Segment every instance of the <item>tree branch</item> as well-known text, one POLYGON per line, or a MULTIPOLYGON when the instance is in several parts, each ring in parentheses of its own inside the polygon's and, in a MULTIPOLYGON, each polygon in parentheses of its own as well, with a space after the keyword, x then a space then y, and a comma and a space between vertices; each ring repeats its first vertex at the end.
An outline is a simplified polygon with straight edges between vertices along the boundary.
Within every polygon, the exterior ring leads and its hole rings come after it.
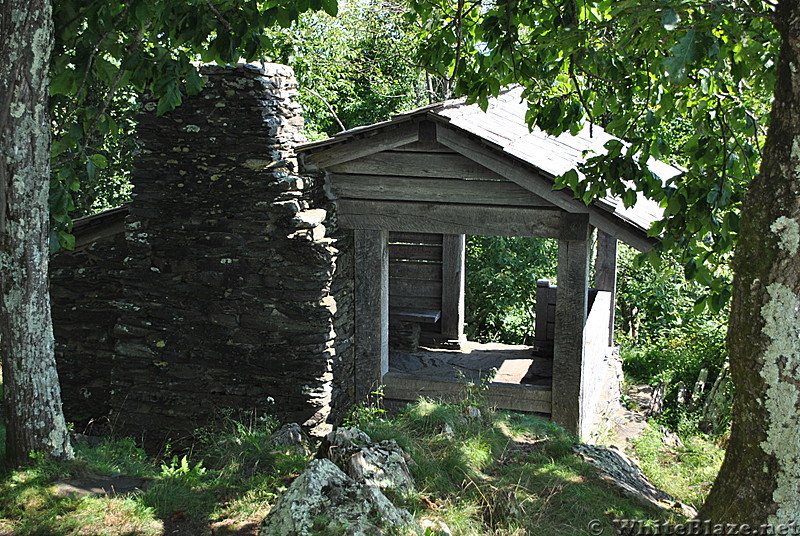
POLYGON ((319 93, 312 89, 307 87, 305 90, 320 99, 325 105, 331 113, 334 119, 339 126, 342 131, 348 130, 347 129, 336 113, 336 112, 332 105, 323 97, 319 93))

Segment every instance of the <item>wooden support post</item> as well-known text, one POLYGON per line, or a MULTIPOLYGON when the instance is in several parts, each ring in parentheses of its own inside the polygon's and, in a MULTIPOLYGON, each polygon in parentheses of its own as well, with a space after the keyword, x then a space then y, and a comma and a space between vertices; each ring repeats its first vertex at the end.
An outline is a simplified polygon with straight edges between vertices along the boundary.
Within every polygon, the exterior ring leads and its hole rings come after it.
POLYGON ((452 340, 462 341, 464 333, 464 306, 465 284, 465 234, 453 235, 444 234, 443 239, 443 259, 442 268, 443 272, 441 329, 443 335, 452 340))
POLYGON ((614 346, 614 341, 613 337, 614 331, 615 310, 616 300, 617 270, 617 238, 602 231, 598 229, 597 236, 597 254, 595 262, 595 286, 598 290, 611 292, 610 322, 609 339, 609 346, 614 346))
POLYGON ((389 298, 388 281, 388 267, 389 263, 388 248, 388 231, 355 230, 355 398, 357 402, 365 400, 382 382, 383 376, 388 370, 388 302, 389 298))
POLYGON ((583 377, 584 341, 584 329, 587 311, 590 246, 588 215, 564 213, 562 221, 562 237, 559 241, 557 298, 556 302, 552 392, 553 392, 552 419, 562 425, 570 432, 580 436, 583 430, 583 382, 591 380, 583 377))

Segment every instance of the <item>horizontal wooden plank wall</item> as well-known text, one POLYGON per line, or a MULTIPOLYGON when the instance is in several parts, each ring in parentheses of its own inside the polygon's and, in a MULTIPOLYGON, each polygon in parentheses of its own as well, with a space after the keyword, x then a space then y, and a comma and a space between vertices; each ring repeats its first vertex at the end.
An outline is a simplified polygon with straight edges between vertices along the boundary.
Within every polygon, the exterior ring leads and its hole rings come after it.
MULTIPOLYGON (((392 232, 389 235, 389 292, 390 308, 395 307, 441 311, 442 305, 442 246, 443 238, 441 234, 392 232)), ((423 329, 426 334, 441 334, 441 320, 431 325, 426 324, 423 329)))
MULTIPOLYGON (((409 401, 417 400, 421 396, 428 398, 453 402, 463 401, 467 387, 464 383, 429 379, 412 374, 397 372, 390 372, 383 376, 385 399, 409 401)), ((515 384, 491 383, 489 389, 483 393, 489 405, 502 409, 550 414, 552 405, 552 390, 544 387, 515 384)))

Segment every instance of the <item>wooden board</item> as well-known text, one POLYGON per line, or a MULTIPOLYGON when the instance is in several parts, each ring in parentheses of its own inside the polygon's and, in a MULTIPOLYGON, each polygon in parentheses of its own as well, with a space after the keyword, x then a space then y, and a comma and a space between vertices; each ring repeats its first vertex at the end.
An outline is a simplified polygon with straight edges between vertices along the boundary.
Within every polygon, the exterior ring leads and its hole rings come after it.
POLYGON ((425 141, 427 142, 420 141, 393 148, 394 151, 413 152, 436 152, 456 154, 453 150, 437 142, 425 141))
POLYGON ((389 236, 389 243, 392 244, 402 243, 411 244, 442 244, 443 240, 442 234, 436 233, 417 233, 393 232, 389 236))
POLYGON ((442 294, 442 281, 390 278, 389 285, 389 292, 392 297, 397 296, 441 298, 442 294))
POLYGON ((421 309, 394 307, 390 309, 390 316, 398 320, 423 323, 434 324, 441 318, 441 311, 439 310, 427 309, 429 310, 421 309))
POLYGON ((415 178, 395 176, 340 174, 332 174, 329 178, 331 191, 335 198, 342 198, 455 203, 542 207, 555 207, 551 203, 510 181, 496 180, 474 180, 431 178, 415 178))
POLYGON ((390 308, 398 308, 427 309, 441 310, 441 298, 424 297, 390 296, 390 308))
POLYGON ((438 153, 417 153, 385 151, 374 154, 325 168, 330 172, 345 174, 357 174, 418 177, 464 178, 483 179, 500 179, 500 175, 465 157, 458 154, 438 153))
POLYGON ((400 277, 398 278, 442 281, 442 265, 438 263, 408 262, 394 260, 390 262, 389 273, 391 278, 400 277))
MULTIPOLYGON (((449 401, 460 401, 464 399, 466 386, 462 383, 427 379, 423 377, 407 373, 389 372, 383 378, 385 398, 389 399, 414 401, 420 397, 449 401)), ((552 390, 543 387, 512 384, 490 383, 488 388, 484 393, 490 406, 494 406, 501 409, 549 414, 551 410, 552 390)))
POLYGON ((556 209, 465 205, 440 205, 429 203, 347 200, 342 199, 336 202, 340 227, 344 229, 385 229, 391 231, 426 232, 440 232, 446 234, 494 235, 503 236, 525 236, 545 238, 559 237, 561 211, 556 209))
POLYGON ((329 167, 344 162, 356 159, 385 150, 415 142, 419 139, 419 130, 416 123, 408 123, 389 128, 377 133, 371 133, 362 137, 356 137, 316 151, 312 148, 300 153, 303 169, 311 171, 329 167))
POLYGON ((472 159, 503 177, 513 181, 523 187, 551 202, 560 208, 569 212, 588 212, 588 208, 580 201, 573 198, 571 194, 565 191, 553 191, 553 180, 515 160, 510 155, 503 153, 502 148, 491 148, 451 129, 440 128, 438 133, 441 143, 472 159))
POLYGON ((442 247, 439 245, 409 244, 391 244, 389 247, 389 255, 391 260, 418 260, 441 261, 442 257, 442 247))

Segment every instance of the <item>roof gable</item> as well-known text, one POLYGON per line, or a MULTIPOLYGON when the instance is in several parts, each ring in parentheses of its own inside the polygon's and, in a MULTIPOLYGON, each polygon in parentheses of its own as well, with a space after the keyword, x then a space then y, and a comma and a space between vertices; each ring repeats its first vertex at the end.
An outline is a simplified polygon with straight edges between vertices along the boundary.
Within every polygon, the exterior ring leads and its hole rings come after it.
MULTIPOLYGON (((525 121, 527 103, 521 99, 521 88, 514 88, 491 100, 485 113, 477 104, 467 105, 463 99, 428 106, 396 116, 392 120, 340 133, 330 139, 298 146, 297 150, 306 169, 324 169, 334 174, 353 175, 347 179, 353 185, 362 174, 363 183, 358 186, 367 196, 370 188, 376 188, 386 196, 390 195, 390 179, 375 179, 375 174, 412 178, 507 179, 538 198, 566 212, 589 214, 591 224, 642 250, 649 249, 655 241, 646 235, 651 224, 661 218, 662 210, 656 203, 641 196, 633 207, 626 208, 618 198, 609 197, 595 201, 588 207, 566 190, 553 191, 553 178, 575 168, 588 157, 605 151, 603 145, 614 138, 597 126, 586 128, 576 135, 550 136, 537 129, 530 130, 525 121)), ((664 180, 680 173, 679 169, 653 159, 649 164, 650 170, 664 180)), ((512 192, 507 184, 500 186, 494 188, 506 198, 512 192)), ((430 197, 430 202, 454 202, 443 195, 430 197)), ((483 189, 485 201, 489 191, 483 189)))

